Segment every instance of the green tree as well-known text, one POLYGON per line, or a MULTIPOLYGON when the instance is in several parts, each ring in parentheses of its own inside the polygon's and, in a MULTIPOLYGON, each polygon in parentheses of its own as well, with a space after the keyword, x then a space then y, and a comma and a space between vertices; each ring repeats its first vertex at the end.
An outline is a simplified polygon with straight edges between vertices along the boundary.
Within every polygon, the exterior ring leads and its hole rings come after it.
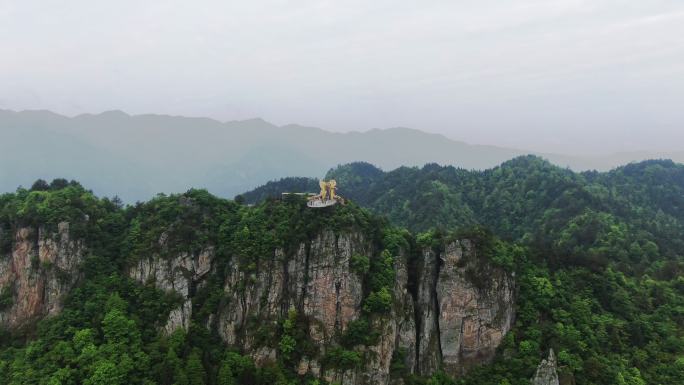
POLYGON ((190 385, 204 385, 206 380, 206 373, 203 366, 201 358, 201 351, 197 348, 192 350, 192 351, 188 357, 185 370, 187 375, 188 383, 190 385))

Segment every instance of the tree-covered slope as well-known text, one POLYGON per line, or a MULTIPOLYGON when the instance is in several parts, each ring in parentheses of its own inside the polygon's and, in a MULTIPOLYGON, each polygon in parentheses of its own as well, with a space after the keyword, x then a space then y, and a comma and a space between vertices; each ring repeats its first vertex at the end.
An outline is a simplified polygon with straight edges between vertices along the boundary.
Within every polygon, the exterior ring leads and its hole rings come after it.
MULTIPOLYGON (((394 227, 351 202, 320 210, 308 209, 300 196, 249 207, 213 196, 200 189, 177 195, 160 195, 149 201, 124 208, 117 200, 99 199, 75 182, 57 180, 49 184, 38 180, 31 189, 0 196, 3 252, 0 256, 0 283, 3 292, 0 313, 0 384, 308 384, 312 383, 387 384, 402 380, 421 384, 440 370, 440 345, 417 343, 439 335, 437 325, 426 324, 418 331, 415 321, 439 300, 427 289, 424 302, 415 298, 415 287, 437 285, 436 277, 429 273, 423 280, 410 269, 434 269, 447 244, 452 256, 462 252, 470 270, 480 266, 496 274, 477 280, 477 287, 506 286, 506 291, 476 292, 473 279, 456 274, 438 278, 441 285, 458 285, 485 304, 501 296, 505 301, 481 317, 498 337, 475 345, 475 359, 470 359, 471 367, 489 360, 509 327, 513 311, 511 271, 484 252, 488 244, 431 234, 417 240, 408 232, 394 227), (55 296, 45 296, 54 287, 62 288, 55 296), (65 259, 78 262, 64 266, 65 259)), ((443 319, 455 322, 462 318, 457 312, 443 319)), ((500 247, 500 257, 506 260, 507 247, 500 247)), ((458 365, 449 374, 461 373, 458 365)), ((470 304, 463 309, 478 310, 470 304)))
MULTIPOLYGON (((573 173, 533 157, 521 157, 490 170, 474 172, 433 165, 383 172, 368 164, 352 164, 329 171, 350 203, 322 210, 307 209, 302 198, 268 199, 251 207, 217 197, 198 189, 125 207, 115 200, 98 198, 77 183, 58 180, 0 196, 0 321, 3 331, 0 347, 0 384, 320 384, 324 383, 487 384, 528 384, 542 358, 553 348, 558 360, 557 370, 562 384, 684 384, 684 236, 682 210, 683 166, 666 161, 651 161, 626 166, 607 173, 573 173), (77 255, 80 268, 67 271, 77 278, 65 280, 63 257, 77 255), (415 232, 404 231, 359 206, 366 206, 415 232), (51 297, 34 287, 59 288, 51 297), (21 307, 23 297, 36 306, 21 307), (55 297, 64 305, 54 312, 55 297)), ((279 196, 277 182, 268 189, 279 196)))
MULTIPOLYGON (((337 179, 340 194, 386 217, 393 223, 419 232, 433 228, 452 229, 467 228, 476 225, 484 226, 505 239, 537 244, 557 257, 563 255, 572 259, 584 257, 601 262, 602 254, 613 253, 610 259, 618 259, 635 267, 648 253, 643 250, 657 246, 658 252, 673 258, 680 255, 684 247, 680 236, 684 228, 684 166, 670 161, 647 161, 621 167, 605 173, 591 172, 577 173, 553 165, 537 157, 525 155, 484 171, 471 171, 432 164, 419 168, 404 167, 388 172, 383 172, 367 163, 353 163, 330 170, 325 178, 337 179), (582 248, 591 248, 591 252, 582 252, 582 248)), ((276 181, 262 188, 243 194, 252 202, 283 190, 276 181)))
POLYGON ((336 179, 342 195, 352 199, 399 224, 420 232, 432 228, 450 229, 483 226, 497 235, 526 249, 528 258, 513 262, 520 278, 516 326, 493 366, 480 369, 465 383, 526 383, 527 379, 520 375, 550 346, 558 355, 562 383, 606 384, 611 383, 680 383, 684 374, 683 337, 684 285, 684 216, 682 210, 684 166, 662 159, 623 166, 606 173, 577 173, 557 167, 536 157, 521 157, 480 173, 430 164, 422 168, 401 168, 385 173, 369 172, 373 167, 366 164, 351 164, 331 170, 326 177, 336 179))
MULTIPOLYGON (((387 225, 352 204, 318 212, 307 209, 300 198, 286 203, 275 202, 249 207, 215 197, 202 190, 193 190, 181 195, 159 196, 147 202, 123 208, 117 200, 99 199, 75 182, 57 180, 53 183, 37 182, 31 190, 21 189, 15 193, 0 195, 0 240, 2 244, 0 279, 3 286, 0 312, 26 307, 15 300, 32 289, 16 285, 15 279, 28 279, 35 284, 49 286, 60 279, 47 274, 58 267, 43 259, 56 242, 61 245, 65 237, 82 240, 86 251, 80 267, 63 273, 79 276, 78 282, 63 299, 64 307, 60 313, 46 313, 40 308, 24 313, 19 324, 11 324, 0 314, 0 384, 218 384, 234 383, 257 384, 290 383, 298 378, 289 365, 257 367, 250 357, 240 355, 240 345, 228 345, 218 336, 216 327, 205 326, 224 303, 223 285, 232 264, 246 279, 229 290, 248 290, 254 275, 266 268, 276 249, 289 253, 324 230, 340 233, 353 231, 364 235, 372 245, 382 246, 387 225), (186 258, 200 263, 208 244, 212 249, 209 274, 201 280, 183 266, 170 270, 171 288, 163 287, 166 277, 160 275, 142 282, 133 274, 139 264, 151 258, 162 265, 186 258), (192 297, 192 319, 173 330, 164 329, 174 309, 192 297), (26 274, 9 272, 5 265, 16 267, 26 253, 26 274), (25 245, 14 239, 18 233, 35 234, 25 245), (49 236, 69 222, 70 233, 49 236)), ((377 271, 374 253, 366 257, 363 274, 373 274, 377 271)), ((41 305, 45 298, 37 292, 31 301, 41 305)), ((277 327, 271 336, 280 340, 283 330, 277 327)), ((368 306, 386 306, 387 298, 377 304, 371 299, 368 306)), ((61 248, 57 253, 73 254, 73 249, 61 248)), ((296 324, 289 333, 302 333, 296 324)), ((355 353, 347 352, 353 360, 359 360, 355 353)), ((276 327, 286 319, 276 319, 276 327)))
POLYGON ((320 190, 318 180, 306 177, 286 177, 278 180, 269 182, 253 190, 235 197, 237 201, 242 201, 252 204, 263 201, 269 198, 280 198, 282 193, 289 192, 307 192, 316 193, 320 190))

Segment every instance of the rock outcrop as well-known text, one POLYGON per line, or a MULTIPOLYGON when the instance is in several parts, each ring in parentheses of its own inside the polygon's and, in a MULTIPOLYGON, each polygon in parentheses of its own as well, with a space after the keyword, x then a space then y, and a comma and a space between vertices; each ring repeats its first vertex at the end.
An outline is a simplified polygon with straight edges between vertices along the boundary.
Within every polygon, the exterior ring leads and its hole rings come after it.
MULTIPOLYGON (((223 279, 223 299, 215 312, 208 316, 205 325, 215 330, 225 343, 251 356, 257 365, 267 365, 281 359, 280 337, 283 332, 283 320, 296 313, 298 330, 302 330, 309 347, 292 363, 297 373, 344 384, 382 384, 401 383, 401 375, 414 374, 429 376, 439 370, 458 377, 473 366, 489 361, 513 321, 514 278, 478 255, 473 244, 467 240, 453 241, 440 248, 422 250, 418 256, 410 256, 408 250, 399 249, 393 257, 394 283, 387 288, 391 293, 391 304, 386 312, 364 312, 364 300, 369 294, 369 274, 351 267, 353 256, 366 256, 372 261, 382 256, 377 243, 358 231, 335 232, 324 229, 306 241, 283 248, 274 248, 269 255, 249 256, 233 255, 217 264, 214 245, 205 245, 195 252, 172 252, 165 233, 159 238, 157 252, 139 259, 128 270, 128 276, 144 284, 151 284, 164 291, 176 293, 182 300, 179 306, 171 311, 164 327, 166 333, 189 328, 196 289, 210 277, 223 279), (366 322, 372 339, 352 346, 342 340, 351 323, 361 319, 366 322), (338 365, 327 357, 341 349, 355 358, 353 364, 338 365)), ((54 233, 41 228, 21 228, 16 231, 11 253, 0 258, 1 326, 16 328, 41 317, 58 313, 64 296, 78 280, 78 267, 85 253, 83 242, 71 239, 68 223, 62 222, 54 233)), ((540 367, 536 378, 557 380, 553 355, 545 365, 554 367, 553 373, 540 367)))
MULTIPOLYGON (((419 311, 424 318, 421 322, 424 337, 421 341, 421 355, 420 366, 421 374, 430 374, 439 369, 453 376, 461 375, 474 365, 490 361, 493 357, 496 349, 512 325, 514 314, 514 283, 512 277, 501 269, 492 266, 477 255, 474 245, 468 240, 461 240, 447 244, 444 251, 439 255, 439 263, 433 260, 424 260, 424 280, 420 282, 421 304, 419 311)), ((431 252, 425 256, 432 257, 431 252)))
POLYGON ((218 316, 218 331, 227 344, 238 344, 249 351, 256 347, 252 329, 257 328, 277 327, 277 322, 287 316, 288 310, 293 309, 310 320, 309 336, 315 344, 322 346, 331 343, 334 337, 345 330, 349 322, 359 317, 363 295, 362 278, 350 270, 349 263, 352 254, 368 255, 372 252, 370 243, 365 241, 362 235, 354 233, 337 234, 326 230, 309 242, 301 244, 293 256, 287 258, 282 249, 276 249, 271 257, 262 259, 257 271, 246 272, 241 269, 235 257, 231 262, 225 284, 226 300, 218 316))
POLYGON ((557 373, 557 365, 556 360, 553 349, 549 349, 549 354, 547 359, 543 359, 539 365, 534 376, 531 380, 531 385, 559 385, 559 377, 557 373))
POLYGON ((81 240, 75 240, 70 237, 69 222, 60 222, 57 227, 57 231, 50 231, 45 228, 22 227, 15 231, 11 254, 0 256, 0 287, 2 291, 3 307, 0 311, 0 325, 9 328, 19 328, 40 318, 57 314, 61 311, 63 298, 79 279, 78 267, 83 259, 85 248, 81 240))
POLYGON ((418 287, 416 300, 417 312, 416 316, 418 352, 417 357, 417 373, 433 373, 439 369, 441 361, 441 350, 439 346, 439 340, 438 305, 436 301, 436 287, 439 270, 439 263, 438 256, 433 249, 426 249, 421 252, 421 257, 418 272, 418 287))
POLYGON ((167 236, 163 233, 159 241, 160 250, 162 250, 162 254, 154 254, 140 260, 128 270, 130 277, 144 284, 153 284, 156 288, 168 292, 174 292, 183 298, 182 304, 170 312, 167 322, 163 329, 169 334, 179 328, 188 329, 192 313, 192 298, 193 290, 201 279, 210 271, 212 261, 214 257, 214 250, 213 246, 207 246, 196 255, 185 252, 169 256, 165 253, 167 236))
POLYGON ((217 316, 218 331, 226 343, 241 348, 260 364, 276 360, 278 353, 277 341, 264 337, 272 334, 292 308, 308 322, 308 337, 319 351, 302 359, 296 367, 297 372, 345 384, 388 384, 392 381, 390 370, 393 359, 403 359, 402 365, 408 373, 430 375, 441 370, 458 377, 474 365, 489 361, 513 322, 514 278, 478 256, 472 243, 466 240, 451 242, 440 253, 430 249, 422 252, 416 274, 409 277, 408 258, 403 252, 394 257, 396 277, 393 292, 393 304, 388 315, 372 316, 370 328, 380 333, 377 344, 352 348, 364 359, 363 368, 344 370, 326 368, 321 361, 327 351, 337 346, 349 323, 361 317, 364 293, 363 278, 350 269, 350 258, 356 254, 369 256, 379 252, 361 234, 352 232, 336 234, 331 231, 324 231, 308 242, 302 242, 290 256, 281 249, 276 249, 271 256, 261 257, 256 271, 243 271, 234 257, 230 264, 224 287, 226 299, 217 316), (416 287, 415 293, 408 287, 416 287))
POLYGON ((439 311, 438 325, 443 368, 445 372, 456 375, 473 365, 488 361, 494 357, 494 352, 513 322, 513 298, 515 287, 512 277, 502 270, 498 269, 479 259, 471 242, 466 239, 448 244, 441 258, 440 270, 435 291, 437 295, 437 304, 439 311), (469 278, 472 272, 475 279, 469 278))
POLYGON ((408 256, 402 251, 394 257, 395 285, 393 289, 393 304, 388 314, 372 319, 370 329, 375 330, 379 333, 378 341, 375 345, 354 347, 356 351, 360 353, 366 359, 363 368, 353 371, 328 371, 325 379, 329 382, 338 382, 342 384, 388 384, 393 382, 390 369, 394 359, 404 359, 400 364, 406 368, 406 372, 415 373, 416 345, 416 330, 414 304, 413 297, 409 291, 408 256))

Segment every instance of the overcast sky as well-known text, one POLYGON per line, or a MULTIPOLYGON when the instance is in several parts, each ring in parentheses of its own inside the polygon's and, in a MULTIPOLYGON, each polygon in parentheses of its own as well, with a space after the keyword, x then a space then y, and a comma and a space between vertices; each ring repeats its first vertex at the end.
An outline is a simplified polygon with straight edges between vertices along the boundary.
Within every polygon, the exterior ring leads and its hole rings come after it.
POLYGON ((684 150, 684 0, 602 0, 326 1, 316 0, 269 1, 69 0, 0 0, 0 109, 48 109, 68 115, 117 109, 132 113, 159 113, 210 117, 226 120, 260 117, 277 124, 298 123, 339 131, 406 126, 443 134, 463 141, 546 151, 584 153, 645 149, 684 150))

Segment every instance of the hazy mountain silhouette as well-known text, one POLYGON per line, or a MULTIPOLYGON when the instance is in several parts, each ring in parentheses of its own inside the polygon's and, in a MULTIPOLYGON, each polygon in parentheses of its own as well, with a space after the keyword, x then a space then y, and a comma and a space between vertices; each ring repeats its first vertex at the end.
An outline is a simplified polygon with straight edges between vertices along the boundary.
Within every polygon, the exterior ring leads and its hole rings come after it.
MULTIPOLYGON (((501 147, 469 144, 409 128, 374 129, 366 132, 334 133, 317 128, 294 125, 276 126, 260 119, 226 122, 209 119, 159 115, 129 115, 120 111, 81 115, 71 118, 46 111, 15 111, 0 110, 0 191, 13 191, 19 184, 28 187, 36 178, 50 179, 56 177, 73 178, 94 189, 96 193, 107 195, 119 193, 126 202, 147 199, 159 191, 170 192, 183 191, 191 187, 205 187, 217 195, 231 196, 277 178, 296 175, 323 176, 327 170, 336 165, 356 161, 366 161, 388 170, 404 165, 413 166, 432 162, 470 169, 488 168, 514 157, 533 152, 501 147)), ((684 153, 645 153, 628 153, 592 158, 552 154, 538 154, 556 164, 577 170, 594 169, 604 170, 627 162, 653 158, 671 158, 678 162, 684 160, 684 153)))

